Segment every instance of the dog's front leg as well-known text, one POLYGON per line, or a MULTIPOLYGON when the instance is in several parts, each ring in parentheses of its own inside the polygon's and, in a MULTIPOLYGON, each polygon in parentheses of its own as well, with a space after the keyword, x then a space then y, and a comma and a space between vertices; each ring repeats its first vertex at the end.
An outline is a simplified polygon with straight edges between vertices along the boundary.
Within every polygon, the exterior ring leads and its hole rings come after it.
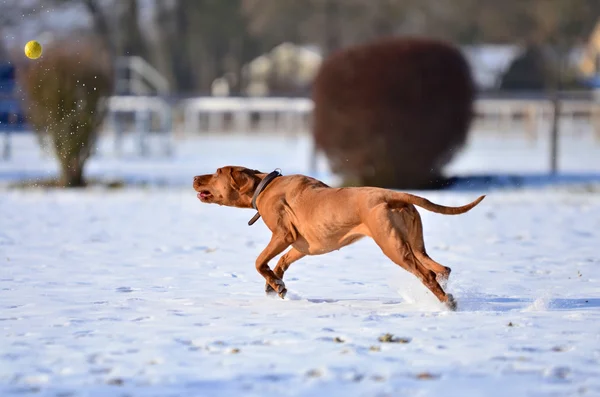
POLYGON ((281 237, 274 234, 266 248, 261 252, 256 261, 256 269, 265 279, 267 284, 283 299, 287 291, 284 283, 271 269, 268 265, 269 261, 284 251, 290 244, 285 237, 281 237))
MULTIPOLYGON (((305 256, 305 254, 300 252, 293 247, 283 255, 282 255, 277 264, 273 270, 275 274, 278 278, 283 279, 284 274, 287 270, 291 264, 305 256)), ((265 286, 265 291, 268 295, 273 294, 276 292, 267 282, 265 286)))

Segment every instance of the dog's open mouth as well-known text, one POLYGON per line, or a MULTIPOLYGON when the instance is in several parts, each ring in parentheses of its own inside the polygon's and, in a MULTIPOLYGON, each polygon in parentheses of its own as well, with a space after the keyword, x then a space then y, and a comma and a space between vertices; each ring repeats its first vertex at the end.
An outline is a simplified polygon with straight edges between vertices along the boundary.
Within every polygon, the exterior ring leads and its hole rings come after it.
POLYGON ((205 201, 210 199, 211 197, 212 199, 212 194, 207 190, 201 190, 197 195, 198 199, 202 200, 200 201, 205 201))

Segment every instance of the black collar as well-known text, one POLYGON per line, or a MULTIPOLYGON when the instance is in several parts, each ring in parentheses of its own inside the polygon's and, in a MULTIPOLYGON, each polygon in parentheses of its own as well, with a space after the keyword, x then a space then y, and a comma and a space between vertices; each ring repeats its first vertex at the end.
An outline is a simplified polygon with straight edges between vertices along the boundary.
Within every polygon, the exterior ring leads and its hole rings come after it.
POLYGON ((279 176, 283 176, 277 169, 270 173, 260 182, 255 191, 252 198, 252 206, 257 212, 251 219, 248 223, 249 226, 253 225, 260 217, 256 203, 258 197, 264 190, 268 185, 270 183, 279 176))

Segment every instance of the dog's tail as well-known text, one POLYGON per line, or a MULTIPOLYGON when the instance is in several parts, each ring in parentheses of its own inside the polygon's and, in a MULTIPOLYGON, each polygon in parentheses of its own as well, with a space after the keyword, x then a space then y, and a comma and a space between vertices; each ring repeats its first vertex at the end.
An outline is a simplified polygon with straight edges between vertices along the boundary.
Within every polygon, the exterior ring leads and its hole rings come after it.
POLYGON ((453 207, 445 206, 433 203, 426 199, 409 193, 398 192, 393 195, 393 199, 418 206, 432 212, 447 215, 454 215, 466 213, 480 203, 485 198, 484 194, 472 202, 463 206, 453 207))

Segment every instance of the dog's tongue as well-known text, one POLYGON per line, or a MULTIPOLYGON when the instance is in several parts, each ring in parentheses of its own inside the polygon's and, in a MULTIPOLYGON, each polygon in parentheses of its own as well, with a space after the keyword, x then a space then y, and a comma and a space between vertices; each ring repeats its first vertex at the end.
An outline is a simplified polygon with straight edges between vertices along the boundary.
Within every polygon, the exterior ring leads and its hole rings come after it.
POLYGON ((208 196, 210 194, 203 192, 201 192, 197 194, 197 196, 200 200, 200 198, 204 198, 208 196))

